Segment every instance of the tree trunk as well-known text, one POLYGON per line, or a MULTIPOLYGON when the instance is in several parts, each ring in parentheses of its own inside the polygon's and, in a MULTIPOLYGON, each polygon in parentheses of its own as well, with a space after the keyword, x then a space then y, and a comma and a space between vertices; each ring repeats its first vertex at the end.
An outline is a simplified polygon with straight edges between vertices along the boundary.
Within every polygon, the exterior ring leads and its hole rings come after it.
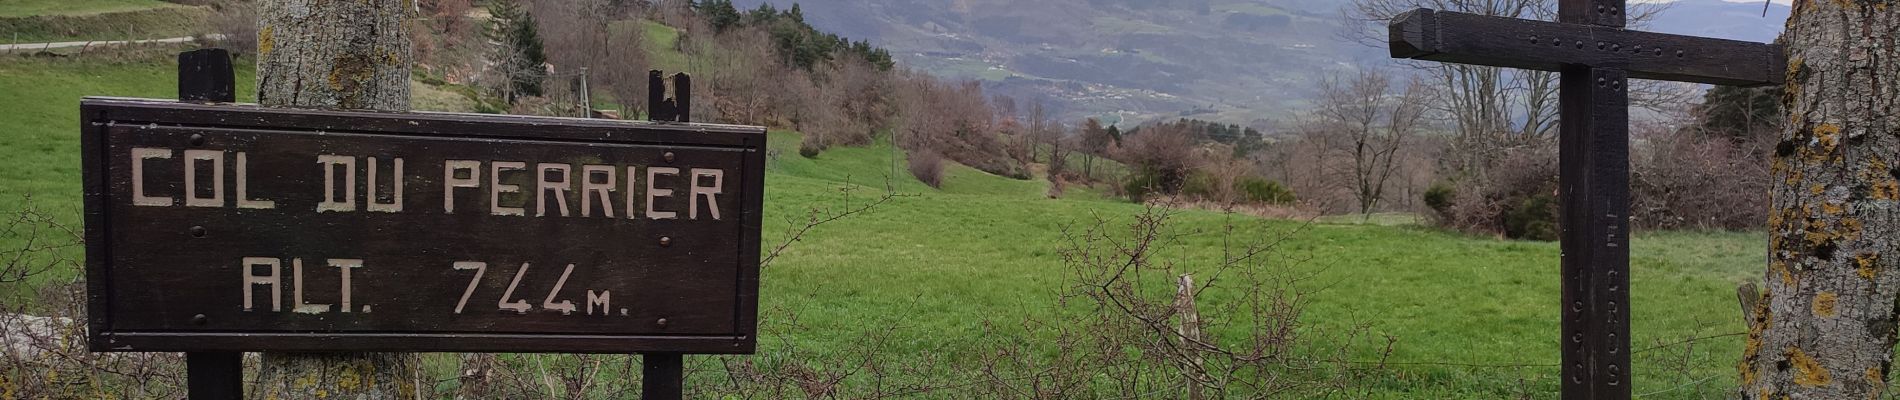
MULTIPOLYGON (((323 0, 265 0, 260 4, 257 59, 257 91, 260 104, 274 106, 391 111, 409 110, 410 42, 405 24, 409 1, 388 0, 340 1, 323 0)), ((312 354, 266 353, 263 358, 258 387, 252 397, 289 400, 327 398, 368 399, 415 399, 422 383, 418 358, 412 354, 312 354)))
POLYGON ((1886 0, 1833 0, 1829 1, 1797 1, 1785 35, 1789 59, 1787 88, 1784 100, 1791 117, 1774 158, 1769 263, 1761 300, 1756 303, 1740 370, 1743 396, 1754 399, 1783 398, 1847 399, 1877 398, 1885 387, 1896 336, 1896 302, 1900 296, 1900 179, 1900 91, 1900 7, 1886 0))
POLYGON ((265 0, 259 12, 257 86, 260 104, 277 106, 405 111, 409 109, 410 42, 405 22, 408 1, 385 0, 335 1, 329 0, 265 0))

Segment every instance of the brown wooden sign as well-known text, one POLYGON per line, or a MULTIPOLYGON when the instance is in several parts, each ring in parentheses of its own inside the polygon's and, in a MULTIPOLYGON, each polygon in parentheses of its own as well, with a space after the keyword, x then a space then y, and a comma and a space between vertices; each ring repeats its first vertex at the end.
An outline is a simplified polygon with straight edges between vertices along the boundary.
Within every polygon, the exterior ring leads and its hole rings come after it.
POLYGON ((82 101, 90 344, 94 351, 388 351, 421 352, 752 353, 754 346, 765 136, 757 127, 434 113, 376 113, 277 109, 238 105, 201 105, 158 100, 90 98, 82 101))

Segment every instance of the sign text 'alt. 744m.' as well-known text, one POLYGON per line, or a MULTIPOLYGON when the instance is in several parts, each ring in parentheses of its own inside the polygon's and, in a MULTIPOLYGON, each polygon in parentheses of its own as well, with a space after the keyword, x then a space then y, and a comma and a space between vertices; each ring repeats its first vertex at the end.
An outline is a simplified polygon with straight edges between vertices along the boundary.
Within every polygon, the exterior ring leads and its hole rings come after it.
POLYGON ((754 347, 760 211, 764 132, 750 127, 424 113, 359 113, 91 98, 84 103, 92 346, 106 351, 432 351, 749 353, 754 347))

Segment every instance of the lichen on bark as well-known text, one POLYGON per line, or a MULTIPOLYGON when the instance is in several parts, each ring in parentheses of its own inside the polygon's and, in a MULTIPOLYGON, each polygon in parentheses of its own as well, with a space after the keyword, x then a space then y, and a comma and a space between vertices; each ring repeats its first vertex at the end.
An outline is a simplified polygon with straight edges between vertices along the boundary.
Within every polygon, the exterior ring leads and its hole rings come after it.
POLYGON ((1750 331, 1740 365, 1741 396, 1753 399, 1813 398, 1822 399, 1876 399, 1885 388, 1896 338, 1896 300, 1900 300, 1900 270, 1895 264, 1900 238, 1900 172, 1891 164, 1900 158, 1900 39, 1900 15, 1883 0, 1799 0, 1787 25, 1788 80, 1783 100, 1790 115, 1774 157, 1768 268, 1764 278, 1763 305, 1751 311, 1750 331))
POLYGON ((261 104, 283 106, 401 111, 409 108, 410 39, 404 26, 408 9, 398 0, 333 1, 329 0, 268 0, 260 3, 257 93, 261 104))

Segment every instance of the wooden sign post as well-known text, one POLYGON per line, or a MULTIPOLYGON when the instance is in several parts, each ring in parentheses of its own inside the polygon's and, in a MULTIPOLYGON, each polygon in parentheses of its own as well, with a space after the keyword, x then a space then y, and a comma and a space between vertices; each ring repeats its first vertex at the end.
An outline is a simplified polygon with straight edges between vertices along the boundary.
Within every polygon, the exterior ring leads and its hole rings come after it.
POLYGON ((1560 0, 1559 22, 1535 21, 1420 9, 1395 17, 1390 26, 1390 49, 1392 57, 1561 72, 1560 185, 1564 210, 1562 216, 1562 390, 1564 399, 1630 399, 1628 225, 1629 190, 1628 78, 1638 78, 1745 86, 1778 84, 1784 80, 1785 62, 1780 49, 1774 45, 1626 30, 1627 8, 1624 0, 1560 0))
MULTIPOLYGON (((191 372, 234 372, 238 352, 539 352, 664 354, 671 357, 671 396, 677 398, 680 354, 748 354, 755 351, 760 229, 766 137, 759 127, 441 113, 350 112, 116 98, 87 98, 81 102, 86 220, 89 347, 95 351, 187 351, 191 372)), ((192 398, 228 398, 235 381, 191 378, 192 398)), ((193 90, 180 97, 192 101, 227 102, 230 96, 202 98, 193 90)), ((181 77, 181 90, 203 81, 196 77, 181 77)))
MULTIPOLYGON (((190 51, 178 55, 178 97, 181 102, 226 103, 235 102, 235 78, 231 55, 226 50, 213 48, 190 51)), ((187 393, 191 400, 237 400, 243 398, 242 352, 186 352, 187 374, 187 393)))

